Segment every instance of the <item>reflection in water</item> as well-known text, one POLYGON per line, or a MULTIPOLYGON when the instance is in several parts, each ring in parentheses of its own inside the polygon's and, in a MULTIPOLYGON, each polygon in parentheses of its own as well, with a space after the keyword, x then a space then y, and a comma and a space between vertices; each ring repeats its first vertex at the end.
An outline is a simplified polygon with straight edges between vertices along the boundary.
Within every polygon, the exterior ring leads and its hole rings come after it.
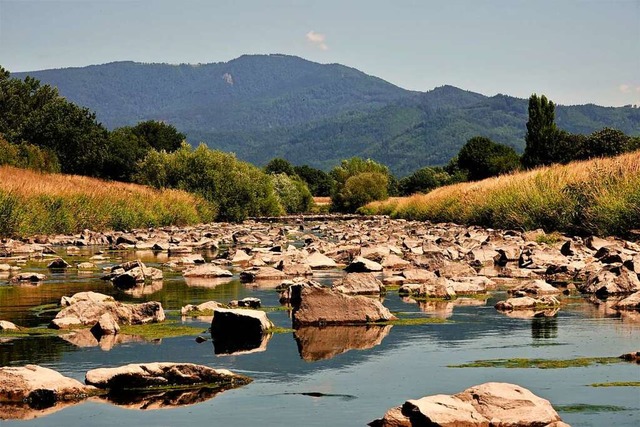
POLYGON ((544 310, 524 310, 502 311, 498 312, 507 316, 507 317, 521 319, 549 318, 556 316, 560 309, 561 308, 556 307, 556 308, 544 310))
POLYGON ((252 333, 237 335, 239 334, 225 334, 212 332, 212 337, 214 350, 214 354, 219 355, 237 355, 263 352, 267 349, 267 345, 273 334, 252 333))
POLYGON ((31 337, 0 341, 0 366, 6 366, 24 364, 45 364, 54 362, 61 359, 63 354, 74 348, 58 337, 44 336, 46 337, 31 337))
POLYGON ((146 283, 140 284, 124 291, 126 293, 134 297, 139 298, 146 295, 150 295, 157 292, 161 291, 163 288, 163 281, 154 281, 150 283, 146 283))
POLYGON ((337 326, 317 327, 311 326, 301 327, 295 330, 294 334, 298 347, 301 358, 306 361, 313 361, 329 359, 353 349, 368 349, 379 345, 382 341, 389 333, 392 327, 390 324, 385 326, 337 326))
MULTIPOLYGON (((133 343, 148 342, 140 336, 119 334, 113 335, 102 335, 99 339, 92 333, 90 329, 81 329, 59 336, 64 340, 76 346, 81 348, 100 347, 101 350, 106 351, 110 351, 114 346, 127 343, 133 343)), ((150 341, 155 344, 160 344, 161 340, 150 341)))
POLYGON ((36 408, 32 407, 27 403, 9 403, 3 402, 0 406, 0 420, 30 420, 47 416, 79 403, 80 402, 67 401, 62 402, 56 402, 53 406, 46 408, 36 408))
POLYGON ((558 337, 558 321, 557 317, 551 317, 543 316, 541 317, 534 317, 532 320, 531 327, 532 339, 550 339, 558 337))
POLYGON ((192 287, 211 288, 211 289, 215 288, 220 285, 228 283, 234 280, 233 277, 212 278, 192 277, 185 277, 184 279, 187 286, 192 287))
POLYGON ((146 392, 140 391, 125 391, 111 392, 107 395, 92 399, 106 402, 129 409, 142 410, 168 409, 186 405, 191 405, 203 402, 213 398, 218 394, 226 390, 233 388, 232 386, 223 386, 219 387, 206 387, 191 389, 186 389, 146 392))
POLYGON ((433 315, 433 317, 444 319, 450 318, 454 313, 454 307, 473 306, 482 306, 486 305, 486 300, 474 298, 469 298, 463 297, 445 301, 441 300, 428 300, 426 301, 422 300, 418 301, 410 297, 405 296, 400 299, 406 303, 417 303, 421 311, 433 315))

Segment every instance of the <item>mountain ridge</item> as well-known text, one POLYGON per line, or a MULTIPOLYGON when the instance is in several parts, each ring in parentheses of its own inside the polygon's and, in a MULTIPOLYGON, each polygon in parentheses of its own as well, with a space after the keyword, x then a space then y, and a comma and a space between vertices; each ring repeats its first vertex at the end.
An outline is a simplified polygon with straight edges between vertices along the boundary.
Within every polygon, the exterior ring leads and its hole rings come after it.
MULTIPOLYGON (((387 164, 395 174, 405 175, 422 166, 445 164, 470 137, 481 135, 523 151, 528 100, 501 94, 489 96, 445 84, 425 92, 407 90, 351 67, 340 64, 320 64, 293 55, 272 54, 267 55, 243 55, 230 61, 204 64, 170 64, 117 61, 106 64, 17 73, 12 76, 22 78, 28 75, 57 87, 63 96, 96 112, 98 120, 110 128, 134 124, 143 120, 161 120, 176 126, 193 144, 202 141, 215 148, 234 152, 241 158, 262 166, 276 155, 296 163, 329 169, 342 159, 354 156, 369 157, 387 164)), ((586 104, 575 106, 557 106, 556 115, 558 126, 570 132, 589 133, 606 126, 615 127, 634 136, 640 134, 640 108, 608 107, 586 104)))

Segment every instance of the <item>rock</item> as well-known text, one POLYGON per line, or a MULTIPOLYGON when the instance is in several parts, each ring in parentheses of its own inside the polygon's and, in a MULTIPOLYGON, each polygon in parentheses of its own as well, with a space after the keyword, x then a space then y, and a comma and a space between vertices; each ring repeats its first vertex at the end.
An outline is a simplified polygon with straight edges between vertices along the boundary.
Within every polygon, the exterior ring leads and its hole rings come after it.
POLYGON ((96 265, 90 262, 84 262, 77 264, 77 269, 80 270, 93 270, 97 268, 96 265))
POLYGON ((285 273, 272 267, 254 267, 245 270, 240 273, 240 280, 245 283, 250 282, 265 280, 283 280, 290 277, 285 273))
POLYGON ((241 300, 234 300, 230 301, 229 306, 234 307, 249 308, 256 309, 261 307, 261 301, 259 298, 251 297, 247 297, 241 300))
POLYGON ((613 307, 620 310, 640 310, 640 290, 619 301, 613 307))
POLYGON ((474 295, 485 294, 488 289, 495 289, 495 282, 483 276, 467 277, 462 277, 455 280, 447 280, 446 284, 448 288, 452 288, 456 295, 456 296, 467 295, 474 295))
POLYGON ((112 267, 110 273, 102 277, 103 280, 109 280, 118 288, 124 290, 132 289, 142 283, 149 281, 149 282, 158 281, 163 279, 163 274, 161 270, 154 268, 145 266, 141 261, 137 260, 138 261, 130 261, 112 267))
POLYGON ((71 325, 93 325, 100 320, 101 316, 106 313, 110 313, 115 321, 120 324, 142 324, 159 322, 164 321, 165 317, 161 303, 153 301, 137 304, 125 304, 118 302, 109 302, 79 301, 71 305, 62 309, 51 322, 50 327, 57 329, 63 329, 71 325))
POLYGON ((357 295, 378 295, 385 292, 386 290, 385 286, 371 273, 349 273, 342 278, 335 281, 332 287, 333 290, 346 294, 357 295))
POLYGON ((518 426, 529 426, 534 427, 542 425, 549 425, 553 423, 563 421, 547 400, 537 396, 525 388, 514 384, 491 382, 472 387, 453 396, 465 402, 470 403, 480 414, 491 421, 491 426, 499 427, 518 426))
POLYGON ((52 269, 64 269, 70 267, 70 266, 71 265, 61 258, 56 258, 47 265, 47 268, 52 269))
POLYGON ((593 236, 590 236, 586 238, 584 242, 586 247, 593 250, 597 251, 603 247, 612 246, 616 243, 614 242, 593 236))
POLYGON ((91 332, 97 337, 100 337, 104 335, 116 335, 120 331, 120 327, 110 313, 104 313, 99 319, 97 323, 91 328, 91 332))
POLYGON ((280 270, 288 276, 299 277, 308 276, 312 276, 313 274, 312 268, 307 264, 300 264, 294 263, 288 259, 283 259, 276 265, 276 269, 280 270))
POLYGON ((183 274, 184 277, 216 278, 223 277, 232 277, 233 273, 227 270, 215 265, 211 264, 202 264, 186 270, 183 274))
POLYGON ((304 326, 296 329, 294 335, 301 358, 306 361, 314 361, 330 359, 338 355, 353 349, 362 350, 372 348, 380 344, 384 338, 388 335, 393 325, 380 326, 376 325, 367 325, 365 326, 329 326, 320 328, 315 326, 304 326))
POLYGON ((400 287, 398 291, 398 295, 407 295, 418 298, 428 298, 451 299, 456 297, 456 293, 452 286, 452 282, 444 278, 436 278, 435 280, 429 283, 405 284, 400 287))
POLYGON ((410 269, 404 270, 401 274, 406 280, 406 282, 415 283, 433 283, 437 280, 438 276, 434 273, 428 270, 420 269, 410 269))
POLYGON ((535 395, 525 388, 513 384, 503 383, 485 383, 468 389, 455 395, 437 395, 425 397, 417 400, 408 400, 400 407, 390 409, 383 418, 368 424, 374 427, 404 427, 427 426, 460 427, 555 427, 566 426, 548 401, 535 395))
POLYGON ((500 301, 496 303, 495 308, 500 311, 526 310, 533 309, 543 309, 560 305, 559 301, 554 296, 544 296, 539 299, 526 296, 525 297, 511 298, 505 301, 500 301))
POLYGON ((351 273, 354 272, 375 272, 382 271, 383 268, 381 264, 362 257, 356 257, 344 270, 351 273))
POLYGON ((234 264, 241 264, 246 263, 251 260, 252 257, 242 250, 237 250, 234 255, 231 261, 234 264))
POLYGON ((6 272, 10 271, 11 267, 9 264, 0 264, 0 272, 6 272))
POLYGON ((631 362, 636 362, 634 363, 640 364, 640 351, 636 351, 636 352, 627 353, 620 356, 621 359, 631 362))
POLYGON ((635 272, 628 269, 624 264, 608 264, 598 270, 587 273, 586 281, 582 284, 577 285, 578 290, 583 293, 592 293, 601 296, 627 294, 640 291, 640 280, 635 272))
POLYGON ((556 295, 561 293, 561 291, 543 280, 532 280, 534 281, 529 281, 522 284, 513 288, 508 291, 511 294, 526 294, 539 296, 540 295, 556 295))
POLYGON ((405 268, 411 265, 411 263, 395 254, 390 254, 383 259, 381 263, 384 269, 388 269, 392 270, 405 268))
POLYGON ((337 264, 334 260, 319 252, 312 252, 303 262, 308 265, 313 269, 327 269, 336 268, 337 264))
POLYGON ((44 280, 48 277, 43 274, 31 272, 23 272, 11 277, 10 282, 14 283, 23 282, 27 282, 36 283, 44 280))
POLYGON ((304 286, 300 284, 295 284, 290 287, 291 297, 291 302, 294 307, 293 314, 293 322, 295 327, 306 325, 325 325, 360 324, 387 321, 397 319, 379 301, 363 296, 349 296, 326 288, 314 286, 304 286))
POLYGON ((250 383, 250 378, 235 374, 225 369, 214 369, 206 366, 187 363, 145 363, 143 364, 132 364, 114 368, 100 368, 91 370, 86 373, 85 382, 100 389, 120 390, 135 389, 142 389, 160 387, 166 388, 177 387, 212 385, 236 387, 250 383))
POLYGON ((360 256, 367 259, 377 262, 381 262, 384 258, 390 254, 390 250, 388 246, 374 246, 372 247, 365 247, 361 248, 360 256))
POLYGON ((226 309, 218 308, 214 310, 211 326, 211 336, 213 341, 216 354, 226 354, 242 352, 250 352, 256 349, 261 349, 267 342, 271 335, 266 332, 273 327, 273 323, 269 320, 265 312, 256 310, 240 309, 226 309))
POLYGON ((225 308, 224 304, 214 301, 208 301, 197 305, 193 305, 189 304, 181 308, 181 315, 186 316, 184 315, 189 315, 194 312, 207 312, 211 311, 211 315, 213 315, 213 310, 220 308, 225 308))
POLYGON ((444 265, 436 270, 436 274, 441 277, 444 277, 449 279, 461 277, 471 277, 477 275, 477 273, 472 267, 467 264, 457 262, 449 263, 444 265))
POLYGON ((47 408, 59 401, 80 401, 90 395, 97 394, 97 390, 93 387, 85 385, 74 379, 66 377, 53 370, 35 365, 28 365, 21 367, 0 367, 0 403, 19 403, 26 402, 33 407, 47 408))
POLYGON ((69 306, 76 303, 80 301, 89 301, 97 304, 105 302, 115 302, 115 299, 113 297, 103 294, 90 291, 76 293, 70 297, 64 296, 61 298, 60 305, 64 307, 69 306))
POLYGON ((0 320, 0 331, 16 331, 20 329, 13 323, 8 321, 2 320, 0 320))
POLYGON ((192 254, 194 255, 190 255, 183 257, 181 257, 177 262, 178 264, 183 265, 205 264, 205 260, 201 254, 192 254))

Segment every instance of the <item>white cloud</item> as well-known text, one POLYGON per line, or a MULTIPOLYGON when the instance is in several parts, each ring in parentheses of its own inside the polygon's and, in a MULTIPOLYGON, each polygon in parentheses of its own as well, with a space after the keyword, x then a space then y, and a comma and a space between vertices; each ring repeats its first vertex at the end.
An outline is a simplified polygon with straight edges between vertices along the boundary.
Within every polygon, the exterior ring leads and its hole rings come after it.
POLYGON ((310 30, 305 36, 308 42, 309 42, 314 46, 324 51, 329 50, 328 46, 325 42, 326 36, 325 34, 314 32, 316 31, 310 30))
POLYGON ((631 87, 627 84, 620 84, 618 88, 621 93, 630 93, 631 89, 631 87))

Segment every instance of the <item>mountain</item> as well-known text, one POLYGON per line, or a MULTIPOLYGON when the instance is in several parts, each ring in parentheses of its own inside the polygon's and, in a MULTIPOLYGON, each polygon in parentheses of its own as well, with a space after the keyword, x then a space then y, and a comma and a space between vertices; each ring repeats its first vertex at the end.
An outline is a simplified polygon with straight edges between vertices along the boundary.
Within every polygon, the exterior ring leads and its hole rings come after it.
MULTIPOLYGON (((226 63, 169 65, 120 62, 85 67, 48 70, 13 74, 20 78, 30 75, 59 89, 60 93, 71 101, 94 110, 99 120, 110 128, 127 125, 150 119, 160 120, 173 124, 193 143, 202 141, 214 148, 234 152, 241 158, 261 165, 278 155, 295 163, 329 169, 343 159, 354 156, 370 157, 388 165, 394 173, 403 176, 423 166, 445 164, 470 137, 481 135, 523 151, 527 117, 527 100, 501 95, 491 97, 449 86, 443 86, 427 92, 408 91, 352 68, 337 64, 319 64, 288 55, 245 55, 226 63)), ((589 133, 607 126, 635 135, 640 134, 640 109, 627 107, 615 108, 584 105, 580 106, 558 106, 556 114, 558 126, 570 132, 589 133)))

